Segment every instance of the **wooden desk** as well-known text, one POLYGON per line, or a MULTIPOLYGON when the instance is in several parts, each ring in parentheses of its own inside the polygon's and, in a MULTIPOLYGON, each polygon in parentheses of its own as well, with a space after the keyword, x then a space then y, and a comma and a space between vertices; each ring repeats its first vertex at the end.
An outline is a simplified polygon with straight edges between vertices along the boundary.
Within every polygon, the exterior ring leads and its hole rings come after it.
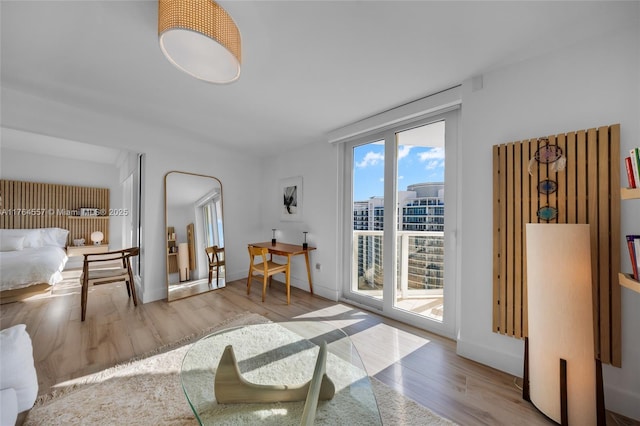
POLYGON ((258 247, 267 248, 272 255, 287 256, 287 261, 291 266, 291 256, 304 255, 306 263, 310 293, 313 294, 313 290, 309 257, 309 252, 317 248, 309 246, 307 249, 303 249, 302 245, 298 245, 286 243, 277 242, 274 246, 270 241, 268 242, 250 243, 249 245, 258 247))

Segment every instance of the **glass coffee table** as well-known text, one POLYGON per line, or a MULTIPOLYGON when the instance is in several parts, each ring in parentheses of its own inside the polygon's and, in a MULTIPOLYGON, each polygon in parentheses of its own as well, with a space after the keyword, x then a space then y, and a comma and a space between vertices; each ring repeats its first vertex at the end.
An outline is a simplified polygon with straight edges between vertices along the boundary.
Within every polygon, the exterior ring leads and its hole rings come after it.
POLYGON ((215 400, 214 381, 220 359, 226 346, 232 345, 242 377, 253 384, 296 386, 308 382, 312 377, 320 346, 324 340, 327 344, 326 374, 335 384, 335 394, 332 399, 318 402, 315 420, 316 425, 360 424, 367 425, 382 425, 380 415, 371 383, 360 358, 350 339, 343 331, 323 322, 294 321, 251 325, 232 328, 213 333, 201 339, 192 346, 184 357, 181 369, 181 382, 186 397, 200 425, 222 425, 256 424, 265 425, 300 425, 305 401, 293 402, 220 404, 215 400))

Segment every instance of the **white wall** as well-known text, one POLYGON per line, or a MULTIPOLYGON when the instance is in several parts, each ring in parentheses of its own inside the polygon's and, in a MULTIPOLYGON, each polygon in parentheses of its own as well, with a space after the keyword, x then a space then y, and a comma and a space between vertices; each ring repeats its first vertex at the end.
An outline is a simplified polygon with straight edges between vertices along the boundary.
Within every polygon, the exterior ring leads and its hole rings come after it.
MULTIPOLYGON (((640 92, 639 29, 625 30, 535 59, 485 73, 481 90, 473 91, 469 80, 463 85, 461 143, 462 197, 461 320, 457 352, 464 356, 520 376, 523 364, 523 341, 492 333, 492 145, 617 123, 621 123, 621 149, 623 153, 640 144, 640 92)), ((640 338, 637 328, 640 323, 640 294, 622 288, 622 368, 604 367, 606 405, 608 409, 636 418, 640 418, 640 338)), ((625 201, 622 206, 621 235, 640 232, 640 201, 625 201)), ((628 271, 630 267, 625 246, 621 240, 622 269, 628 271)), ((627 182, 622 168, 620 182, 627 182)))
POLYGON ((224 227, 227 261, 227 277, 229 281, 245 277, 248 270, 247 242, 257 239, 267 239, 261 232, 259 213, 260 187, 260 161, 244 152, 235 152, 215 146, 215 135, 211 135, 211 141, 203 140, 187 131, 179 132, 139 122, 133 122, 124 117, 109 117, 109 127, 104 126, 104 117, 86 108, 79 108, 4 87, 0 98, 2 102, 2 125, 9 128, 81 142, 124 149, 145 154, 143 172, 143 241, 141 249, 143 258, 142 268, 143 286, 138 293, 143 303, 166 298, 166 261, 164 211, 164 174, 173 170, 203 174, 217 177, 222 182, 223 192, 224 227))
MULTIPOLYGON (((308 231, 307 240, 309 245, 318 248, 310 253, 313 288, 315 294, 334 300, 338 299, 341 289, 341 283, 338 278, 337 261, 336 255, 340 241, 337 232, 338 215, 337 202, 339 193, 338 184, 337 148, 323 140, 305 146, 297 150, 281 153, 263 162, 262 189, 261 208, 261 226, 258 230, 260 236, 259 241, 270 241, 273 227, 277 229, 277 240, 301 245, 304 237, 303 231, 308 231), (280 210, 282 203, 282 196, 278 180, 295 176, 302 176, 302 193, 303 211, 301 221, 297 222, 284 221, 280 220, 280 210), (318 263, 321 267, 320 271, 314 267, 318 263)), ((309 291, 306 267, 303 256, 293 257, 291 277, 291 285, 309 291)))
POLYGON ((261 238, 259 223, 260 199, 260 191, 256 182, 260 181, 257 160, 242 154, 229 153, 213 148, 205 149, 195 152, 179 150, 151 149, 147 147, 145 163, 144 226, 144 246, 146 251, 144 265, 145 294, 143 300, 146 302, 166 298, 165 276, 164 197, 163 179, 166 173, 172 170, 190 172, 217 177, 222 182, 225 245, 227 281, 245 278, 248 270, 248 258, 246 243, 261 238))
MULTIPOLYGON (((487 72, 483 76, 483 89, 471 90, 471 78, 463 84, 462 117, 460 128, 460 182, 462 224, 459 240, 461 244, 461 294, 459 319, 458 354, 518 376, 522 376, 523 358, 523 341, 492 333, 492 145, 616 123, 621 123, 621 148, 624 153, 640 143, 640 68, 638 54, 638 29, 627 29, 600 39, 587 42, 531 60, 487 72)), ((280 153, 264 161, 261 240, 269 240, 272 228, 278 228, 278 239, 297 243, 302 237, 301 230, 310 230, 310 243, 319 249, 312 254, 312 263, 321 262, 322 272, 313 270, 314 288, 317 294, 333 299, 340 293, 342 284, 337 266, 341 263, 340 252, 338 197, 344 188, 339 188, 337 148, 324 141, 317 141, 292 152, 280 153), (280 222, 278 211, 279 202, 278 179, 302 175, 304 191, 304 212, 302 222, 280 222)), ((631 417, 640 418, 640 369, 636 366, 640 355, 640 335, 636 332, 640 319, 640 295, 623 287, 623 368, 604 366, 606 408, 631 417)), ((622 205, 621 235, 639 232, 640 202, 628 201, 622 205)), ((306 290, 304 263, 294 262, 293 285, 306 290)), ((629 262, 623 255, 622 270, 630 270, 629 262)))
MULTIPOLYGON (((0 153, 0 178, 5 179, 18 180, 34 182, 109 188, 110 192, 110 209, 117 209, 122 207, 122 192, 119 183, 119 172, 115 165, 111 165, 95 162, 82 161, 73 159, 20 151, 3 148, 0 153)), ((109 221, 109 246, 118 249, 122 247, 121 219, 113 216, 109 221)), ((12 137, 12 133, 3 133, 2 140, 8 137, 12 137)))

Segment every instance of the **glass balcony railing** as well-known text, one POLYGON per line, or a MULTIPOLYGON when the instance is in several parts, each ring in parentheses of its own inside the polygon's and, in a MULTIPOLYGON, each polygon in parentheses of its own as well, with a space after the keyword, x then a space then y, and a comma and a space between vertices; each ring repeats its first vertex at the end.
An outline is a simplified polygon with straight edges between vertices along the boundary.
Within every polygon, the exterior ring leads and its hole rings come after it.
MULTIPOLYGON (((397 273, 395 277, 395 294, 394 307, 439 321, 443 321, 444 305, 444 233, 440 231, 397 231, 397 273)), ((365 231, 353 230, 353 264, 352 291, 379 300, 383 299, 384 274, 383 251, 384 253, 383 231, 365 231)))
MULTIPOLYGON (((444 286, 444 233, 437 231, 397 231, 397 267, 396 286, 402 297, 410 297, 414 295, 421 295, 437 291, 441 293, 444 286)), ((363 291, 374 290, 383 290, 383 231, 365 231, 355 230, 353 234, 354 259, 356 276, 357 290, 363 291)))

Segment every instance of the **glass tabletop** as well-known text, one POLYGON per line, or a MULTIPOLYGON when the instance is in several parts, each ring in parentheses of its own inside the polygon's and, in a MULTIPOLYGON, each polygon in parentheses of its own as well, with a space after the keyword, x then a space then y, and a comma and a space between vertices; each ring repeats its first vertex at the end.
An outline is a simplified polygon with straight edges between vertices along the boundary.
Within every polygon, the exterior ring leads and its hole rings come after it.
POLYGON ((326 368, 326 374, 335 384, 335 394, 332 399, 318 402, 315 425, 334 425, 345 424, 382 425, 371 383, 358 354, 350 339, 343 331, 323 322, 294 321, 251 325, 226 329, 207 336, 195 343, 186 354, 181 367, 181 382, 186 397, 200 425, 221 425, 258 424, 263 425, 299 425, 302 417, 304 401, 297 402, 218 404, 214 393, 214 380, 219 361, 226 346, 232 345, 241 374, 248 381, 255 384, 296 386, 311 381, 321 342, 326 341, 328 350, 326 368))

